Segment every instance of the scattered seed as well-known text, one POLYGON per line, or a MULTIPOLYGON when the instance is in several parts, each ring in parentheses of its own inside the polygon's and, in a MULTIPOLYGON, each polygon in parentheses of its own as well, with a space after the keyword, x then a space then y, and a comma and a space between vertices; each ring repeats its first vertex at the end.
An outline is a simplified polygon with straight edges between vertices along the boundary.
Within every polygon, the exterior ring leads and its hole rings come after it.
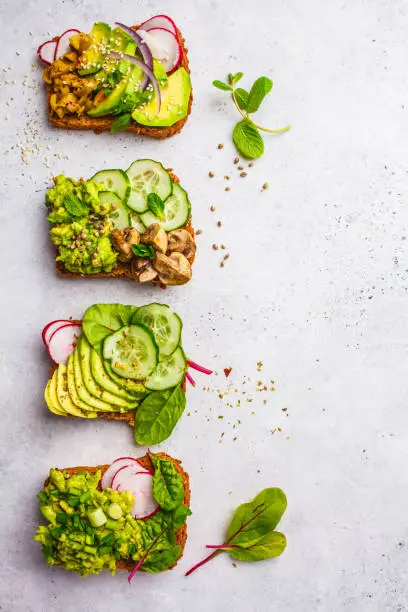
POLYGON ((209 177, 213 178, 215 176, 214 172, 210 171, 209 173, 209 177))
POLYGON ((235 164, 239 163, 239 158, 238 156, 234 158, 233 163, 235 164))
POLYGON ((240 165, 240 167, 239 165, 237 169, 239 170, 243 170, 244 168, 244 167, 240 165))
POLYGON ((222 226, 222 222, 220 221, 218 221, 217 224, 218 227, 221 227, 222 226))
POLYGON ((221 143, 217 145, 219 146, 217 147, 219 150, 224 148, 224 144, 221 143))
POLYGON ((252 162, 249 162, 248 167, 253 167, 254 166, 254 162, 250 161, 252 162))
POLYGON ((240 175, 240 177, 246 177, 247 175, 247 173, 245 172, 241 172, 240 175))
POLYGON ((216 209, 217 208, 213 205, 211 205, 210 209, 213 213, 216 209))
POLYGON ((224 261, 221 261, 220 266, 220 267, 224 267, 225 263, 224 265, 224 261))
POLYGON ((196 229, 195 235, 197 235, 197 236, 201 234, 202 232, 201 228, 200 230, 199 228, 197 231, 196 229))
POLYGON ((225 187, 225 191, 230 191, 230 187, 226 186, 228 187, 225 187))
POLYGON ((223 259, 224 261, 228 259, 230 256, 230 255, 228 252, 224 257, 223 259))
POLYGON ((222 250, 226 249, 226 245, 225 244, 221 244, 221 249, 224 249, 222 250))
POLYGON ((264 190, 268 189, 269 186, 268 183, 264 183, 262 187, 262 190, 264 190))
POLYGON ((218 245, 214 243, 212 246, 213 251, 214 250, 218 250, 219 246, 218 248, 218 245))
POLYGON ((224 368, 224 373, 227 378, 230 374, 232 370, 232 368, 230 367, 228 368, 224 368))
POLYGON ((230 180, 230 176, 226 175, 224 177, 225 180, 230 180))

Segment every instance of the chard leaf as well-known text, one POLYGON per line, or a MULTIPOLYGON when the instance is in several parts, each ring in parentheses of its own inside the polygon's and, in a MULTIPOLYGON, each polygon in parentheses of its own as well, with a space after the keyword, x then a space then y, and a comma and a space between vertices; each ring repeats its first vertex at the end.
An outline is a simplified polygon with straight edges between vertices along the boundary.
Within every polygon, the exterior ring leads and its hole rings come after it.
POLYGON ((233 142, 240 153, 247 158, 254 159, 261 157, 264 151, 264 143, 262 137, 257 129, 246 120, 243 120, 236 124, 233 133, 233 142))
POLYGON ((254 83, 250 91, 246 109, 249 114, 256 112, 267 94, 272 90, 273 84, 272 80, 264 76, 257 79, 254 83))
POLYGON ((162 459, 150 453, 150 457, 155 469, 153 480, 153 495, 158 504, 164 509, 168 511, 174 510, 182 503, 184 496, 184 487, 182 478, 175 467, 172 461, 162 459))
POLYGON ((236 560, 243 561, 259 561, 278 556, 282 554, 286 547, 286 538, 284 534, 276 531, 273 531, 266 534, 253 544, 247 547, 240 546, 228 550, 230 556, 236 560))

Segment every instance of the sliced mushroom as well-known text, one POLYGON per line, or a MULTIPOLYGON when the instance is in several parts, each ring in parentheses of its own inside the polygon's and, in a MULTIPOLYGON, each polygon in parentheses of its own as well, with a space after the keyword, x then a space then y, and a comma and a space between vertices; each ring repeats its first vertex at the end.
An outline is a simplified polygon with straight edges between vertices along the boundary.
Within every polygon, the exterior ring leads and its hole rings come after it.
POLYGON ((141 241, 143 244, 152 245, 158 252, 165 253, 167 250, 167 235, 165 231, 158 223, 154 223, 149 226, 141 235, 141 241))
POLYGON ((192 275, 191 267, 187 259, 183 254, 176 252, 168 256, 156 252, 155 258, 153 264, 154 268, 159 272, 159 279, 163 284, 170 285, 181 285, 186 283, 191 279, 192 275))
POLYGON ((194 239, 188 231, 183 229, 180 229, 169 232, 167 236, 168 240, 168 245, 167 249, 171 252, 177 252, 182 253, 185 257, 189 258, 195 254, 196 249, 196 245, 194 239))
POLYGON ((131 268, 132 274, 138 282, 142 283, 149 282, 153 280, 158 277, 158 272, 154 269, 152 264, 152 260, 149 259, 136 257, 137 258, 132 259, 131 268))
POLYGON ((130 246, 139 244, 140 238, 139 232, 134 228, 126 227, 123 231, 118 229, 113 230, 111 234, 111 240, 114 247, 119 253, 118 259, 123 262, 130 261, 134 255, 130 246))
POLYGON ((144 283, 153 281, 158 276, 158 272, 154 269, 152 265, 150 264, 139 274, 138 279, 139 283, 144 283))

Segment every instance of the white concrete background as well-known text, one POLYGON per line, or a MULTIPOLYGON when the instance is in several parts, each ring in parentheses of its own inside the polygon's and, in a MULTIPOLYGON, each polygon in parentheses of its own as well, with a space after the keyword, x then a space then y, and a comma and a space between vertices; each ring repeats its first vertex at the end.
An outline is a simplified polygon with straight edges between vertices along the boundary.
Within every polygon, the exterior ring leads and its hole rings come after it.
POLYGON ((3 0, 2 7, 1 107, 1 251, 2 255, 1 450, 0 609, 6 612, 215 611, 408 611, 407 562, 408 445, 406 356, 408 328, 407 309, 407 95, 408 9, 405 1, 378 0, 181 2, 3 0), (183 418, 173 436, 159 448, 182 458, 192 480, 192 514, 184 557, 174 572, 157 576, 139 575, 129 587, 125 575, 81 578, 46 566, 32 535, 39 521, 36 494, 50 466, 107 462, 119 455, 139 452, 126 425, 62 420, 48 414, 41 396, 49 369, 39 332, 54 317, 79 316, 94 301, 147 302, 164 299, 184 317, 184 344, 190 356, 220 371, 209 383, 224 392, 227 382, 221 369, 233 366, 229 381, 240 391, 253 390, 258 380, 276 380, 276 391, 234 408, 200 385, 188 394, 190 415, 183 418), (122 281, 64 281, 55 276, 43 203, 50 176, 61 172, 79 178, 105 167, 126 167, 137 157, 153 157, 174 168, 192 197, 195 226, 203 230, 192 284, 163 292, 122 281), (46 124, 40 70, 32 68, 39 43, 71 26, 88 30, 94 20, 136 22, 159 12, 170 12, 188 40, 195 96, 193 113, 182 135, 161 143, 126 135, 67 134, 46 124), (232 509, 268 485, 284 488, 290 505, 280 527, 288 536, 288 549, 278 560, 234 567, 226 554, 187 579, 183 573, 205 554, 205 543, 219 543, 232 509), (237 115, 226 95, 211 87, 211 80, 239 70, 245 72, 244 86, 262 73, 273 77, 275 89, 259 114, 260 121, 272 127, 291 122, 294 130, 280 138, 266 137, 266 152, 244 180, 237 177, 230 135, 237 115), (219 268, 220 253, 210 249, 213 242, 224 242, 232 256, 224 269, 219 268), (224 192, 224 174, 231 174, 231 192, 224 192), (257 373, 256 361, 264 361, 263 373, 257 373), (266 180, 270 187, 262 194, 259 188, 266 180))

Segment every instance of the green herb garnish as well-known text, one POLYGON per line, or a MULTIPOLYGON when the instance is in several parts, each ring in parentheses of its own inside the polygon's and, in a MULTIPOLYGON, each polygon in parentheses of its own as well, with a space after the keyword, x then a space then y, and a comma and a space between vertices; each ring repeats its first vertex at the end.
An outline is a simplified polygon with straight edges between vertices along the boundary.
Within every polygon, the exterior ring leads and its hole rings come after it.
POLYGON ((126 130, 130 125, 131 123, 131 114, 129 113, 125 113, 123 114, 118 116, 113 122, 110 128, 110 133, 113 134, 122 131, 126 130))
POLYGON ((149 209, 155 216, 161 220, 165 220, 164 213, 164 203, 162 199, 155 193, 149 193, 147 197, 147 205, 149 209))
POLYGON ((151 245, 139 244, 137 245, 131 245, 131 247, 132 251, 135 256, 143 258, 154 259, 155 255, 155 250, 153 246, 151 245))
POLYGON ((75 195, 73 194, 69 194, 64 197, 63 204, 64 208, 65 207, 69 214, 75 217, 82 217, 89 214, 89 208, 87 204, 86 204, 75 195))
POLYGON ((272 90, 273 84, 272 80, 264 76, 258 78, 253 84, 249 92, 241 88, 236 88, 235 85, 243 76, 243 72, 239 72, 234 75, 228 74, 228 83, 217 80, 213 80, 213 85, 220 90, 230 92, 233 101, 236 107, 243 119, 236 124, 232 134, 233 141, 238 151, 245 157, 252 159, 261 157, 264 151, 264 143, 260 131, 276 134, 280 134, 289 130, 292 126, 288 125, 278 130, 263 127, 255 123, 249 116, 257 111, 267 94, 272 90))

